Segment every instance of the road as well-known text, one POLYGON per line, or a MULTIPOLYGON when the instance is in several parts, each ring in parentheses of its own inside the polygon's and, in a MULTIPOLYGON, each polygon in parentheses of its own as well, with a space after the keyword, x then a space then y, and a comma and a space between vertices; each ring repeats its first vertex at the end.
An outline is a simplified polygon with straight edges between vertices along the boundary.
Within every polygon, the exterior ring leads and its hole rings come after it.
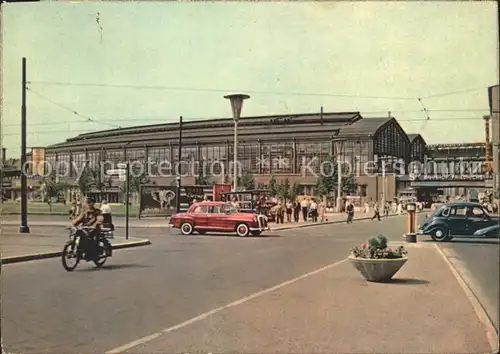
POLYGON ((451 242, 439 244, 452 263, 477 297, 495 326, 497 331, 499 331, 500 285, 500 252, 498 239, 486 239, 482 240, 472 239, 455 239, 451 242))
POLYGON ((102 352, 121 345, 170 325, 174 325, 202 313, 328 264, 344 258, 352 245, 362 241, 371 235, 391 229, 390 236, 399 238, 404 227, 404 218, 391 218, 381 222, 360 221, 351 225, 339 224, 270 233, 265 237, 243 239, 232 236, 197 236, 183 237, 174 230, 168 230, 167 235, 159 233, 148 235, 154 245, 143 248, 116 252, 104 269, 96 270, 90 265, 82 263, 74 273, 65 273, 58 259, 15 264, 3 267, 2 327, 5 350, 9 352, 37 353, 102 352))
POLYGON ((2 270, 2 319, 3 341, 6 352, 45 353, 105 352, 168 327, 174 326, 201 314, 330 264, 345 258, 352 246, 366 240, 370 236, 383 233, 393 240, 399 240, 406 224, 406 219, 402 217, 376 221, 360 221, 350 225, 343 224, 327 225, 268 233, 268 237, 242 238, 220 235, 182 237, 177 230, 148 231, 147 237, 153 242, 152 246, 116 252, 103 269, 99 270, 83 262, 74 273, 65 273, 58 259, 29 262, 4 266, 2 270))

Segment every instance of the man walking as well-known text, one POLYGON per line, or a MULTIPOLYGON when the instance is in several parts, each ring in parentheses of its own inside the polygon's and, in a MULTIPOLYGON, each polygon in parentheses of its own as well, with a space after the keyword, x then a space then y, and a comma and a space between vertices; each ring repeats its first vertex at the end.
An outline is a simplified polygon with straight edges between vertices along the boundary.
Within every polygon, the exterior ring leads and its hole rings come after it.
POLYGON ((300 203, 302 211, 303 219, 304 222, 307 221, 309 208, 309 204, 308 200, 304 198, 300 203))
POLYGON ((350 223, 352 223, 354 214, 354 207, 352 202, 348 202, 347 206, 346 207, 347 221, 348 225, 350 223))
POLYGON ((314 199, 312 199, 309 208, 311 214, 312 220, 312 222, 316 223, 318 220, 318 206, 314 199))
POLYGON ((375 202, 374 207, 374 214, 371 220, 374 220, 376 218, 379 220, 377 221, 381 221, 380 214, 380 208, 379 203, 375 202))

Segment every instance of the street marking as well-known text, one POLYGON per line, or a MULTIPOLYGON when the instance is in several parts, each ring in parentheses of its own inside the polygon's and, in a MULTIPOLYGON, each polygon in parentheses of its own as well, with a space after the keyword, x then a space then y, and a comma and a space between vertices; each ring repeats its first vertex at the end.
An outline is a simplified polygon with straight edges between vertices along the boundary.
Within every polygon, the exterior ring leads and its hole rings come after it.
POLYGON ((204 313, 181 323, 164 329, 156 333, 144 337, 114 349, 108 351, 104 354, 112 354, 121 353, 139 345, 144 344, 155 339, 164 334, 169 333, 205 319, 224 310, 240 305, 261 296, 297 282, 301 280, 329 269, 341 264, 347 261, 347 258, 342 260, 304 274, 274 286, 252 294, 241 299, 204 313))
POLYGON ((498 353, 499 347, 499 337, 496 330, 494 325, 479 300, 466 282, 449 259, 448 258, 447 254, 451 256, 454 253, 448 249, 444 250, 439 247, 438 244, 434 243, 434 246, 445 262, 446 262, 457 281, 462 288, 465 294, 479 319, 485 327, 486 335, 487 338, 493 353, 498 353))

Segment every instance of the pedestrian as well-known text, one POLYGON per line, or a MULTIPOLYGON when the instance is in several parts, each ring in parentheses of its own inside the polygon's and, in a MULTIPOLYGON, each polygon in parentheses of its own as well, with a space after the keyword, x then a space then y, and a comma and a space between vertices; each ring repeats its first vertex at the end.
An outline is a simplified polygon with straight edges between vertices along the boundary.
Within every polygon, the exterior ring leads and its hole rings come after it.
POLYGON ((283 224, 284 222, 284 209, 283 205, 281 201, 278 201, 278 203, 275 207, 275 211, 276 219, 277 224, 283 224))
POLYGON ((368 202, 367 200, 364 204, 364 213, 367 214, 369 213, 370 207, 368 202))
POLYGON ((294 215, 294 222, 298 223, 299 222, 299 218, 301 209, 301 204, 296 200, 295 200, 293 209, 294 215))
POLYGON ((300 204, 302 212, 303 220, 304 222, 307 221, 308 218, 309 204, 308 200, 304 198, 301 202, 300 204))
POLYGON ((354 206, 352 202, 347 202, 346 208, 347 220, 347 224, 352 223, 354 214, 354 206))
POLYGON ((315 200, 313 199, 312 198, 309 208, 311 215, 312 220, 315 224, 318 220, 318 206, 315 200))
POLYGON ((401 202, 399 202, 397 206, 397 211, 398 215, 401 215, 403 211, 403 207, 401 202))
POLYGON ((379 220, 377 221, 381 221, 380 214, 380 208, 379 203, 375 203, 374 206, 374 214, 371 220, 374 220, 376 218, 379 220))
POLYGON ((286 204, 286 210, 287 222, 291 222, 292 219, 293 205, 290 199, 287 199, 286 204))
POLYGON ((321 200, 318 206, 318 209, 321 223, 326 221, 325 219, 326 209, 326 205, 323 200, 321 200))

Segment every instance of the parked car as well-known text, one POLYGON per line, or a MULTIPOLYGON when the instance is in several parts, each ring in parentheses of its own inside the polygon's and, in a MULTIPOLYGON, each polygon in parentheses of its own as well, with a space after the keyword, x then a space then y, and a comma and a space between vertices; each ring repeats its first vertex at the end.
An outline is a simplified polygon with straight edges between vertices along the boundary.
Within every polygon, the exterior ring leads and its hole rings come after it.
POLYGON ((169 222, 173 228, 178 228, 185 235, 189 235, 195 232, 202 234, 209 232, 235 232, 239 236, 244 237, 250 234, 256 236, 260 235, 263 231, 269 229, 267 219, 264 215, 258 215, 254 213, 246 213, 240 212, 229 204, 224 202, 198 202, 191 205, 187 212, 177 214, 171 217, 169 222))
POLYGON ((495 238, 500 236, 500 229, 499 218, 494 216, 490 216, 485 208, 480 203, 463 202, 447 203, 439 207, 428 216, 423 224, 419 227, 418 234, 425 235, 430 235, 434 241, 443 242, 449 241, 453 238, 467 237, 486 238, 495 238))

